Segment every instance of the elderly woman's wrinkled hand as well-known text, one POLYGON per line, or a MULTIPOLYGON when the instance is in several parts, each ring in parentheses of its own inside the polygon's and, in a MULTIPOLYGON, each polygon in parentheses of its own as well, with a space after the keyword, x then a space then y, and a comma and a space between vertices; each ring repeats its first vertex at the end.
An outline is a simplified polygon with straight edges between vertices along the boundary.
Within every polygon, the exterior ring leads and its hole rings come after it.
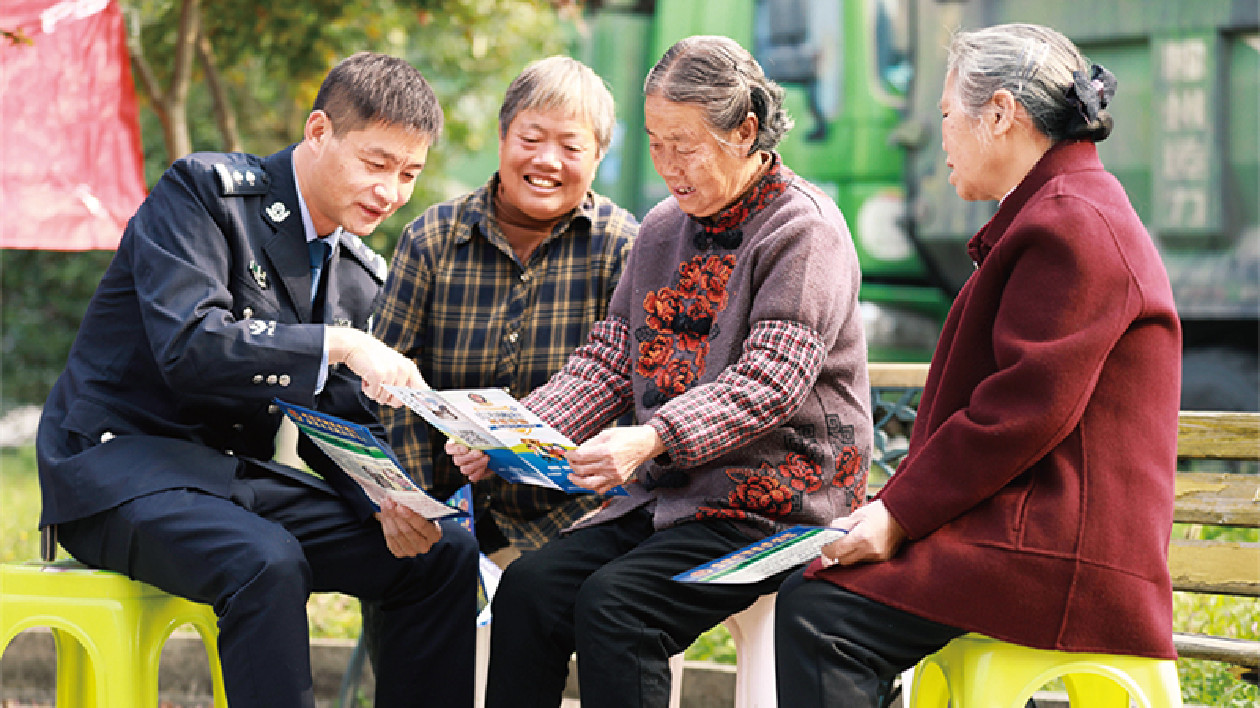
POLYGON ((643 425, 629 427, 611 428, 603 431, 566 455, 572 469, 569 479, 576 485, 601 493, 605 493, 628 480, 643 462, 665 451, 665 446, 652 426, 643 425))
POLYGON ((449 439, 445 444, 444 449, 454 463, 470 482, 477 482, 492 477, 494 473, 488 469, 488 456, 482 451, 473 449, 449 439))
POLYGON ((886 561, 892 557, 906 538, 906 533, 897 521, 891 516, 882 502, 877 500, 858 509, 848 516, 835 519, 831 525, 849 531, 844 537, 823 547, 820 555, 825 568, 835 564, 848 565, 864 562, 886 561))
POLYGON ((442 537, 442 529, 438 524, 386 497, 381 504, 381 509, 375 516, 380 521, 387 545, 392 554, 400 558, 411 557, 428 552, 442 537))

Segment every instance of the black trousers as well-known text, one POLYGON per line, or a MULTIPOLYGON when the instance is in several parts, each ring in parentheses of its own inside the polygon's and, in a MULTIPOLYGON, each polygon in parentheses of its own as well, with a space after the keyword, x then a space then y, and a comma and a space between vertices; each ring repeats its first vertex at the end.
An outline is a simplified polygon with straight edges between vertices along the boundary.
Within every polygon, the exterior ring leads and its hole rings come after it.
POLYGON ((539 550, 526 553, 506 568, 493 601, 491 653, 486 703, 488 708, 556 707, 560 704, 571 654, 576 650, 582 704, 602 708, 668 706, 670 692, 669 657, 684 650, 703 632, 752 604, 760 595, 775 591, 782 575, 753 585, 707 585, 675 582, 672 576, 744 546, 755 540, 726 521, 693 522, 654 532, 650 513, 640 510, 611 523, 583 529, 554 540, 539 550))
POLYGON ((783 582, 776 600, 775 634, 778 705, 799 708, 838 706, 849 708, 878 707, 894 677, 965 631, 937 623, 865 598, 824 580, 806 580, 798 570, 783 582))
POLYGON ((59 526, 60 543, 76 558, 89 565, 115 570, 182 597, 212 605, 219 618, 219 644, 228 700, 233 708, 314 706, 305 602, 311 592, 339 591, 379 605, 375 636, 381 648, 375 666, 377 706, 471 706, 473 701, 477 548, 474 538, 453 522, 443 522, 443 539, 427 554, 399 560, 389 552, 377 521, 359 522, 341 498, 288 478, 242 465, 229 500, 182 488, 143 496, 106 512, 59 526))

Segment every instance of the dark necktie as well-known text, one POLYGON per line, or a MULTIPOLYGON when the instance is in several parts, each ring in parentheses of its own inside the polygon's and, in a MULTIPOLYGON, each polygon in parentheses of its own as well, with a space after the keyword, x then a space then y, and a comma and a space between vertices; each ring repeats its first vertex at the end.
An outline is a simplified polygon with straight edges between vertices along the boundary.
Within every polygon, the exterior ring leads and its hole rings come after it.
POLYGON ((329 244, 321 239, 315 239, 308 242, 308 246, 311 278, 311 297, 313 302, 318 291, 322 270, 327 260, 330 249, 329 244))
POLYGON ((317 297, 320 291, 320 287, 322 271, 327 261, 330 250, 329 244, 321 239, 315 239, 308 242, 311 282, 311 297, 314 317, 317 321, 322 319, 322 307, 317 297))

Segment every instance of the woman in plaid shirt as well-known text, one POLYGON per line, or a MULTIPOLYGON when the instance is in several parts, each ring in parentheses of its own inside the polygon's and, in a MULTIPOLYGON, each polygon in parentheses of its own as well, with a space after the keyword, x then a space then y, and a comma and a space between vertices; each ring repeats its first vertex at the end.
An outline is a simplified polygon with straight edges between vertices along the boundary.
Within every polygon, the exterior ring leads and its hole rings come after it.
MULTIPOLYGON (((520 398, 545 382, 586 339, 592 325, 603 319, 638 223, 630 213, 590 190, 597 166, 610 145, 615 120, 613 99, 601 78, 575 59, 557 56, 532 63, 510 84, 500 111, 499 168, 486 185, 466 195, 433 206, 405 228, 394 254, 375 334, 383 341, 414 360, 428 383, 436 389, 501 387, 520 398)), ((511 485, 496 476, 476 482, 474 496, 475 526, 482 550, 489 554, 509 544, 521 551, 537 548, 599 503, 598 495, 571 495, 531 485, 511 485)), ((381 417, 400 462, 433 494, 445 499, 467 482, 446 455, 435 453, 445 436, 409 411, 382 407, 381 417)))
MULTIPOLYGON (((785 167, 773 149, 792 123, 782 108, 782 89, 768 79, 747 50, 725 37, 691 37, 673 46, 650 72, 645 85, 645 118, 654 165, 672 194, 647 214, 605 318, 559 373, 523 400, 528 407, 582 445, 568 455, 575 483, 600 492, 624 483, 630 495, 614 497, 555 541, 509 565, 495 596, 487 706, 558 706, 571 652, 577 650, 582 703, 597 706, 666 706, 670 695, 669 657, 692 643, 699 634, 777 588, 779 578, 748 585, 682 584, 670 578, 794 523, 821 525, 848 513, 863 498, 872 442, 865 344, 857 297, 861 273, 844 219, 830 198, 785 167), (633 411, 638 425, 602 429, 624 411, 633 411)), ((487 477, 484 454, 448 442, 454 461, 473 480, 487 477)))

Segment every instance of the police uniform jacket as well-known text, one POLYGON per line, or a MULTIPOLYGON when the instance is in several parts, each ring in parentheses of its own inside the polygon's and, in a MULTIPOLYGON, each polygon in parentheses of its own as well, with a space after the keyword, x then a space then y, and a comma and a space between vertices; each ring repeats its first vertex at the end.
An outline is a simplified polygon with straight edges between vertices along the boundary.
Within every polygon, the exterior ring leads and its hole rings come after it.
MULTIPOLYGON (((190 488, 225 497, 241 461, 246 459, 327 489, 323 480, 271 461, 281 414, 273 404, 274 397, 375 426, 358 377, 344 367, 333 367, 320 394, 315 393, 322 362, 324 328, 312 314, 310 264, 293 171, 292 147, 265 158, 243 154, 199 153, 180 159, 169 168, 128 224, 116 254, 91 301, 63 371, 45 404, 36 443, 43 503, 41 526, 83 518, 159 489, 190 488)), ((386 271, 384 260, 347 232, 325 269, 324 321, 366 329, 386 271)), ((326 474, 334 464, 304 440, 298 451, 313 469, 326 474)))

